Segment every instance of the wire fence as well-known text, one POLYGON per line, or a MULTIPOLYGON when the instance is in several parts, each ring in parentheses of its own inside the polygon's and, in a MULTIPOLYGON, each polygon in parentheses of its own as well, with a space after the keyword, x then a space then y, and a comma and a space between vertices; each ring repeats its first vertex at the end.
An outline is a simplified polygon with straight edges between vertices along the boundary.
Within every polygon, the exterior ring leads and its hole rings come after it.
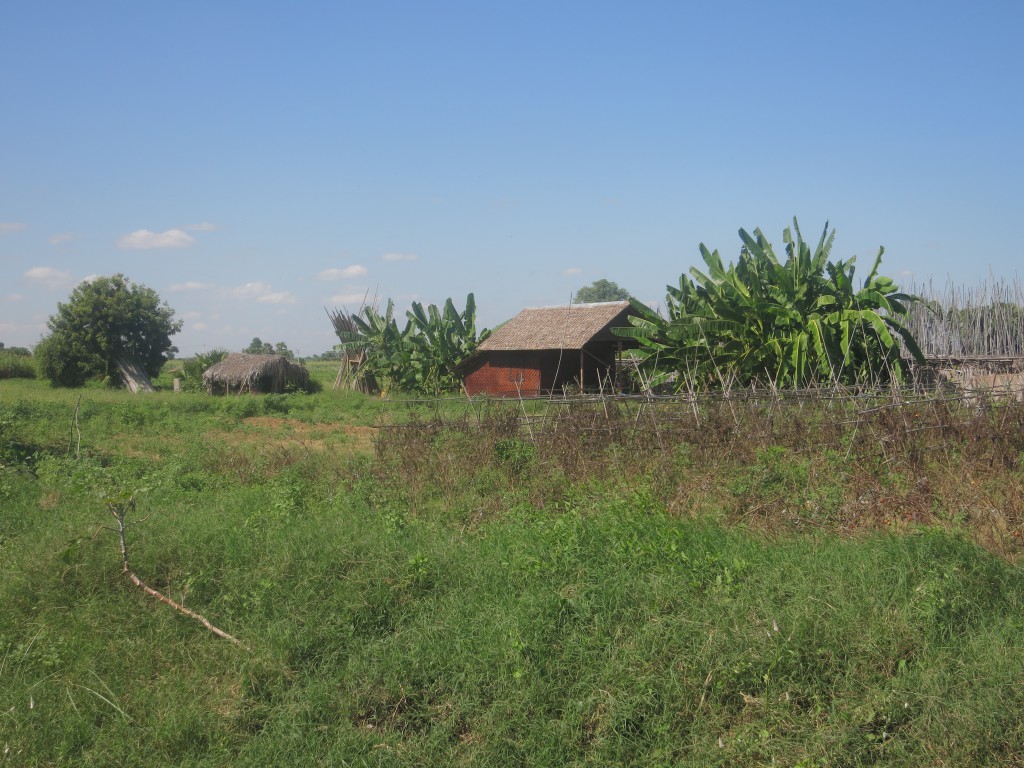
POLYGON ((1024 402, 1019 390, 895 387, 884 390, 860 391, 821 387, 798 390, 739 390, 668 395, 568 394, 559 397, 510 399, 450 398, 394 402, 382 412, 382 444, 393 447, 397 441, 428 442, 444 431, 479 434, 489 441, 514 439, 579 451, 598 449, 614 444, 642 450, 665 449, 683 443, 711 449, 748 451, 750 446, 780 444, 793 447, 861 452, 865 443, 884 458, 909 449, 920 451, 950 450, 956 445, 981 440, 1004 461, 1016 461, 1024 444, 1024 430, 1007 425, 1024 425, 1024 402))

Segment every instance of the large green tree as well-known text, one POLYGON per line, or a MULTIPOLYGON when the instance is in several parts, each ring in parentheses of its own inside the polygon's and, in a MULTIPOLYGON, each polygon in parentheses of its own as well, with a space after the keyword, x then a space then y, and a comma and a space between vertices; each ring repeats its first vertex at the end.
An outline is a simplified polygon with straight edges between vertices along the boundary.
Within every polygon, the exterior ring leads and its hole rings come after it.
POLYGON ((79 386, 91 379, 106 380, 112 384, 121 383, 119 360, 140 365, 149 376, 155 377, 176 349, 169 338, 181 329, 182 322, 174 320, 174 312, 151 288, 129 281, 122 273, 81 283, 72 292, 66 303, 59 303, 57 313, 48 320, 49 335, 40 342, 35 351, 42 374, 56 386, 79 386))
POLYGON ((783 262, 758 228, 752 236, 741 229, 742 248, 737 263, 724 264, 718 252, 699 245, 706 271, 695 268, 680 276, 678 286, 668 286, 666 318, 635 301, 631 328, 616 329, 617 334, 637 340, 654 383, 676 380, 678 387, 689 381, 701 386, 768 384, 784 387, 802 387, 816 383, 875 384, 904 379, 906 365, 902 352, 921 360, 920 350, 904 323, 912 297, 902 293, 891 279, 878 273, 884 249, 880 249, 861 287, 854 286, 855 257, 831 262, 830 254, 835 234, 826 225, 815 247, 803 239, 795 218, 792 230, 783 230, 786 258, 783 262))
POLYGON ((575 293, 574 303, 592 303, 629 300, 631 296, 628 290, 621 287, 614 282, 604 279, 600 279, 587 286, 582 287, 575 293))

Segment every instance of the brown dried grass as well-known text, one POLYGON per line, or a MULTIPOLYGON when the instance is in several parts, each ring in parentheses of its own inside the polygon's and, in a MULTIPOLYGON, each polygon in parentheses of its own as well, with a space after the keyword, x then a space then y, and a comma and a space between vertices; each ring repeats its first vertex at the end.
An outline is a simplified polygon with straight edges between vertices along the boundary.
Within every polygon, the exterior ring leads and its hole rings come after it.
POLYGON ((728 398, 650 403, 623 401, 554 402, 526 416, 519 404, 382 428, 377 443, 378 467, 423 500, 439 492, 449 505, 487 509, 487 500, 514 494, 537 506, 557 506, 571 485, 590 484, 603 493, 625 493, 643 487, 675 514, 708 514, 763 531, 819 531, 847 535, 864 530, 912 531, 928 525, 964 529, 986 548, 1010 558, 1020 552, 1024 512, 1024 404, 1011 400, 857 396, 844 399, 728 398))

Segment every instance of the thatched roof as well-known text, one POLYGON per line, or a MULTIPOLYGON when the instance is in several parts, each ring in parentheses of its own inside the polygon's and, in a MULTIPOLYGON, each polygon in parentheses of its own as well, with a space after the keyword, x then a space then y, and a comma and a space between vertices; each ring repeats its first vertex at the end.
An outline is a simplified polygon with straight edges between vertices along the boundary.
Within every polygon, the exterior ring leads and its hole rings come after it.
POLYGON ((263 392, 283 392, 287 386, 305 388, 309 382, 309 374, 305 367, 288 359, 282 355, 258 355, 239 353, 233 353, 204 372, 203 377, 204 385, 208 392, 216 390, 263 392))
POLYGON ((599 340, 612 340, 616 338, 610 331, 610 327, 627 326, 630 303, 626 301, 619 301, 541 308, 527 308, 497 329, 478 347, 478 351, 523 351, 568 349, 572 350, 583 349, 588 343, 599 340))

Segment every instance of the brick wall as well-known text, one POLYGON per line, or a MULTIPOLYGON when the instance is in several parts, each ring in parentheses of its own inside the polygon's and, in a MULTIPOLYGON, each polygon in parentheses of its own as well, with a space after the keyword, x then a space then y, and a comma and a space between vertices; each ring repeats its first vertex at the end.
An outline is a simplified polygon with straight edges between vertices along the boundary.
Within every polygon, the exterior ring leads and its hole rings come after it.
POLYGON ((497 396, 538 396, 541 392, 541 361, 538 355, 526 353, 491 353, 483 358, 478 367, 465 376, 464 382, 468 395, 487 394, 497 396))

